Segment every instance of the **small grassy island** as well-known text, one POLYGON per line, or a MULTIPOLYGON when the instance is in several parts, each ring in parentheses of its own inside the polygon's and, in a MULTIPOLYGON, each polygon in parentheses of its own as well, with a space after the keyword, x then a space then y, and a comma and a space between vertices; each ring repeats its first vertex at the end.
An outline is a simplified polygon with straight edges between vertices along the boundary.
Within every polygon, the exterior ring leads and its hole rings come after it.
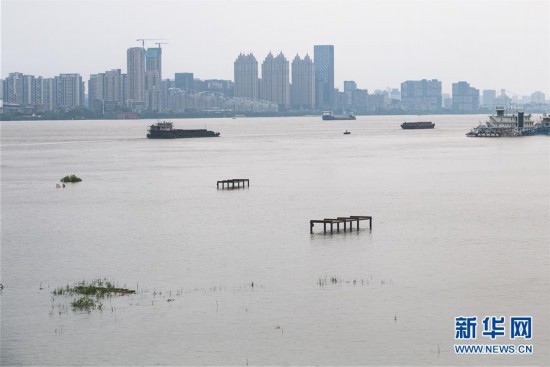
POLYGON ((74 299, 71 303, 73 310, 82 310, 89 311, 93 309, 103 310, 103 305, 99 300, 105 297, 109 297, 119 295, 124 295, 135 294, 135 290, 115 287, 114 283, 105 280, 100 279, 87 283, 85 280, 72 287, 69 286, 58 288, 51 293, 55 296, 59 296, 63 295, 70 296, 77 295, 81 297, 74 299))
POLYGON ((64 183, 74 183, 82 181, 82 179, 78 177, 74 174, 70 175, 68 175, 62 178, 60 181, 64 183))

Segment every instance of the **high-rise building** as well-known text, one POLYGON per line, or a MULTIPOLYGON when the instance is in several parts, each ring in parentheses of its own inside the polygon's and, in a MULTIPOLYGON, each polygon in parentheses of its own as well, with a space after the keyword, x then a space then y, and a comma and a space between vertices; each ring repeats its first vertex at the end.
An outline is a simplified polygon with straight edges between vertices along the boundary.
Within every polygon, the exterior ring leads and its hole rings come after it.
POLYGON ((496 90, 483 90, 482 95, 483 101, 483 105, 487 106, 488 107, 493 108, 495 105, 496 94, 496 90))
POLYGON ((349 110, 356 108, 355 107, 355 93, 357 89, 357 85, 355 81, 344 81, 344 98, 343 105, 344 109, 349 110))
POLYGON ((140 47, 135 47, 127 49, 127 83, 128 81, 127 99, 130 105, 141 102, 141 103, 145 103, 145 50, 140 47))
POLYGON ((315 86, 316 90, 315 97, 317 108, 328 110, 333 109, 335 104, 334 95, 334 45, 314 45, 314 52, 315 76, 315 86))
POLYGON ((84 106, 84 86, 82 78, 79 74, 61 74, 55 77, 55 87, 54 85, 56 96, 56 106, 65 109, 72 109, 82 107, 84 106))
POLYGON ((368 90, 366 89, 356 89, 355 92, 355 109, 359 111, 367 111, 368 107, 368 90))
POLYGON ((153 111, 159 111, 161 104, 160 91, 161 93, 162 69, 162 49, 159 47, 155 48, 148 48, 145 52, 145 62, 146 60, 145 69, 145 107, 153 111))
POLYGON ((275 103, 282 109, 287 108, 289 104, 289 93, 290 89, 289 78, 289 62, 281 52, 276 58, 270 52, 266 57, 262 65, 262 77, 260 99, 275 103))
POLYGON ((22 105, 24 98, 23 83, 24 75, 18 72, 14 72, 9 74, 5 81, 5 89, 4 102, 11 104, 18 104, 22 105))
POLYGON ((55 78, 44 78, 42 81, 42 107, 44 110, 53 111, 56 105, 55 96, 56 96, 55 91, 55 78))
POLYGON ((470 86, 470 84, 464 81, 460 81, 460 82, 452 84, 452 95, 453 111, 461 113, 466 112, 476 112, 479 107, 479 90, 470 86))
POLYGON ((34 105, 40 109, 43 110, 45 106, 44 105, 44 99, 45 95, 44 86, 44 78, 40 76, 36 77, 34 81, 33 92, 34 105))
POLYGON ((175 73, 175 78, 174 80, 175 84, 175 88, 177 88, 184 91, 191 92, 195 91, 194 82, 194 74, 192 73, 175 73))
POLYGON ((424 80, 412 81, 406 81, 401 84, 401 99, 403 108, 407 111, 416 112, 440 112, 442 105, 442 93, 441 82, 436 79, 430 80, 422 79, 424 80))
POLYGON ((97 74, 91 74, 88 83, 88 108, 94 111, 99 112, 104 112, 105 90, 105 73, 99 73, 97 74))
POLYGON ((104 83, 104 100, 110 104, 114 106, 122 106, 124 103, 124 86, 123 75, 120 69, 114 69, 105 72, 104 83))
POLYGON ((234 93, 235 97, 241 97, 254 99, 258 99, 258 64, 256 58, 251 54, 245 55, 241 53, 234 62, 234 93))
POLYGON ((290 103, 293 108, 304 109, 315 109, 315 71, 313 62, 307 53, 303 60, 297 54, 292 63, 292 81, 290 99, 290 103))
POLYGON ((537 91, 531 95, 531 103, 536 104, 544 104, 545 102, 545 95, 543 92, 537 91))
POLYGON ((34 106, 36 101, 35 89, 35 77, 32 75, 24 75, 23 78, 23 104, 29 106, 34 106))

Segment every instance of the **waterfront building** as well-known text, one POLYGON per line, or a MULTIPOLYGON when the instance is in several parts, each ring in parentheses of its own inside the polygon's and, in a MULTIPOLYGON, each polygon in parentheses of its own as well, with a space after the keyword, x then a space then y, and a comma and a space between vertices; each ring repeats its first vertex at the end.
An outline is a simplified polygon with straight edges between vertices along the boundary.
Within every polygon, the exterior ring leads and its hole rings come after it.
POLYGON ((500 106, 506 107, 507 108, 511 107, 512 103, 512 99, 506 94, 506 90, 505 89, 501 89, 501 91, 500 95, 495 98, 495 105, 500 106))
POLYGON ((32 75, 24 75, 23 78, 23 97, 22 101, 23 105, 30 106, 34 106, 36 103, 36 99, 35 90, 36 92, 35 83, 35 77, 32 75))
POLYGON ((453 101, 451 95, 447 93, 443 93, 442 95, 443 109, 450 111, 452 108, 452 103, 453 101))
POLYGON ((227 97, 232 97, 234 94, 234 83, 230 80, 211 79, 205 80, 195 79, 196 92, 210 92, 223 94, 227 97))
POLYGON ((289 94, 290 90, 289 73, 289 62, 281 52, 276 58, 270 52, 266 57, 262 65, 262 75, 260 99, 274 103, 278 105, 280 109, 286 109, 289 104, 289 94))
POLYGON ((101 113, 104 112, 105 90, 105 73, 99 73, 97 74, 91 74, 88 83, 88 108, 93 111, 101 113))
POLYGON ((355 108, 355 94, 357 89, 357 85, 355 81, 344 81, 344 95, 343 108, 346 110, 351 110, 355 108))
POLYGON ((401 97, 401 94, 399 89, 397 88, 392 88, 389 93, 390 98, 391 100, 395 100, 400 101, 401 97))
POLYGON ((491 111, 495 105, 496 94, 496 90, 483 90, 482 95, 482 104, 487 107, 491 108, 491 111))
POLYGON ((124 76, 121 72, 121 69, 113 69, 109 71, 105 71, 104 76, 104 99, 107 105, 110 105, 114 107, 123 106, 125 98, 124 97, 125 87, 124 80, 124 76))
POLYGON ((148 48, 145 52, 145 107, 153 111, 159 111, 161 104, 162 57, 162 50, 159 46, 155 48, 148 48))
POLYGON ((442 101, 442 94, 441 81, 436 79, 428 80, 425 79, 413 81, 409 80, 401 83, 401 97, 402 105, 405 111, 414 112, 437 112, 441 111, 442 101))
POLYGON ((127 49, 127 78, 128 86, 126 99, 129 106, 139 104, 143 104, 145 101, 145 50, 141 47, 135 47, 127 49))
POLYGON ((290 97, 290 103, 293 108, 302 109, 315 109, 315 73, 314 64, 307 53, 303 60, 297 54, 292 63, 292 81, 290 97))
POLYGON ((55 98, 55 78, 42 78, 42 90, 41 92, 42 104, 39 109, 50 111, 53 111, 56 105, 55 98))
POLYGON ((464 81, 460 81, 452 84, 452 100, 453 106, 452 110, 457 113, 474 112, 478 111, 479 107, 479 90, 470 86, 470 84, 464 81))
POLYGON ((24 77, 23 73, 15 72, 9 74, 5 80, 5 84, 4 103, 15 104, 23 105, 24 94, 23 89, 23 81, 24 77))
POLYGON ((194 80, 194 75, 193 73, 189 73, 185 72, 187 73, 175 73, 175 78, 174 80, 175 84, 175 88, 177 88, 183 91, 191 92, 195 91, 194 80))
POLYGON ((54 78, 54 84, 56 107, 61 108, 66 110, 83 107, 84 105, 84 86, 81 75, 74 73, 72 74, 61 74, 54 78))
POLYGON ((258 99, 258 87, 259 83, 258 78, 258 63, 255 57, 251 54, 245 55, 241 53, 234 62, 234 93, 235 97, 240 97, 254 99, 258 99))
POLYGON ((535 104, 544 104, 545 102, 545 94, 539 91, 537 91, 531 94, 530 103, 535 104))
POLYGON ((367 89, 356 89, 354 93, 355 95, 355 110, 360 111, 367 111, 368 109, 368 98, 369 98, 367 89))
POLYGON ((314 45, 314 52, 315 76, 315 100, 317 108, 325 110, 331 110, 335 107, 334 80, 334 45, 314 45))

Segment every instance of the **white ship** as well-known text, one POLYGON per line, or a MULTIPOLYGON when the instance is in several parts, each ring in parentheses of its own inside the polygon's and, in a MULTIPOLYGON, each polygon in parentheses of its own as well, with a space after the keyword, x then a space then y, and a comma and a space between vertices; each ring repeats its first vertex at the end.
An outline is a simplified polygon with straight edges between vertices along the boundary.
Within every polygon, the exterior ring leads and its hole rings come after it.
POLYGON ((531 114, 525 115, 524 112, 519 111, 510 113, 505 113, 505 107, 496 107, 496 115, 490 115, 488 121, 472 129, 470 132, 466 133, 466 136, 471 137, 491 137, 514 136, 522 136, 521 132, 525 129, 529 129, 533 127, 534 123, 532 119, 531 114))

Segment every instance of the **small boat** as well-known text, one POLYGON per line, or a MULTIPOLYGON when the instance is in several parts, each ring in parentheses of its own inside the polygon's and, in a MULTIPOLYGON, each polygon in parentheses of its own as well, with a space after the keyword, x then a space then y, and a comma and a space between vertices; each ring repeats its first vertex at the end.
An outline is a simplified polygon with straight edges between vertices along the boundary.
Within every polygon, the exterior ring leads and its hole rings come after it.
POLYGON ((344 133, 344 135, 348 135, 352 133, 351 132, 350 133, 347 129, 344 133))

